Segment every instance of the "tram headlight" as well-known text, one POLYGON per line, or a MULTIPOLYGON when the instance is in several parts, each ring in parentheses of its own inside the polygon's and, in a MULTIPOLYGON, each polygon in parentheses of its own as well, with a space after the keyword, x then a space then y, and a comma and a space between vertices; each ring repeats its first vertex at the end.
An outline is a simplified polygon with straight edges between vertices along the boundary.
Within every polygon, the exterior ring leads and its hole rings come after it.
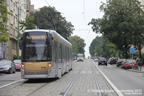
POLYGON ((21 68, 24 69, 24 65, 22 63, 21 68))
POLYGON ((49 64, 47 65, 50 67, 53 65, 49 64))
POLYGON ((52 68, 52 64, 48 64, 48 68, 52 68))

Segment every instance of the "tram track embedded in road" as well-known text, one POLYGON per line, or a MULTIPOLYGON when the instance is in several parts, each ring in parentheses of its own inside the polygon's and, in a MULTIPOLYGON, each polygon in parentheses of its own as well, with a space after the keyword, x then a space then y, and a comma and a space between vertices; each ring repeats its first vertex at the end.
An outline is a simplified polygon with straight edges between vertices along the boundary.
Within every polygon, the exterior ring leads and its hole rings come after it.
POLYGON ((94 70, 92 66, 92 63, 91 65, 92 71, 95 82, 96 86, 95 87, 99 88, 97 89, 98 91, 98 96, 103 96, 101 90, 100 92, 100 87, 98 83, 97 78, 95 74, 94 70))
POLYGON ((61 93, 59 94, 63 96, 67 96, 67 95, 71 88, 74 84, 76 80, 79 76, 84 66, 84 64, 81 69, 77 74, 73 80, 72 79, 72 83, 71 81, 67 88, 65 92, 61 93))

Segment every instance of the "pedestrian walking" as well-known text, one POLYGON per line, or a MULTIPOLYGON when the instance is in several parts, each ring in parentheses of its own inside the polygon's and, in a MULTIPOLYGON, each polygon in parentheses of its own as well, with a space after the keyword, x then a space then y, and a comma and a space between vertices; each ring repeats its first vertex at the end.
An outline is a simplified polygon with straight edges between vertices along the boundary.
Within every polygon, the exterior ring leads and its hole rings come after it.
POLYGON ((142 71, 142 62, 140 58, 137 62, 138 66, 138 70, 141 71, 142 71))

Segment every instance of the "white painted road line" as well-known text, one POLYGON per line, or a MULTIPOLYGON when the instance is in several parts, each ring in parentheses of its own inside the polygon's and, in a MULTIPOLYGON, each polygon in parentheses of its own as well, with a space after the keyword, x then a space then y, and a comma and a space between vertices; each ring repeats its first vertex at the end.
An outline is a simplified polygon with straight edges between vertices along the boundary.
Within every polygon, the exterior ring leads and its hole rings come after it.
POLYGON ((26 79, 21 79, 17 81, 14 81, 14 82, 1 86, 0 87, 1 88, 8 86, 21 81, 24 81, 26 79))
POLYGON ((104 77, 112 87, 116 92, 119 96, 124 96, 120 91, 108 78, 98 67, 99 66, 96 66, 96 65, 93 61, 93 65, 94 64, 104 77))

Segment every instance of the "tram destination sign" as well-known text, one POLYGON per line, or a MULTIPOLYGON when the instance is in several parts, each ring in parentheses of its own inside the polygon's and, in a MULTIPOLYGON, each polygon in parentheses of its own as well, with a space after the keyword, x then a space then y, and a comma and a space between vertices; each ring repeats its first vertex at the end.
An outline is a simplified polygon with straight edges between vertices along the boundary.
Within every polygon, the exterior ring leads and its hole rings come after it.
POLYGON ((48 37, 44 35, 32 35, 28 36, 27 34, 26 39, 40 39, 38 40, 43 39, 47 39, 48 37))

